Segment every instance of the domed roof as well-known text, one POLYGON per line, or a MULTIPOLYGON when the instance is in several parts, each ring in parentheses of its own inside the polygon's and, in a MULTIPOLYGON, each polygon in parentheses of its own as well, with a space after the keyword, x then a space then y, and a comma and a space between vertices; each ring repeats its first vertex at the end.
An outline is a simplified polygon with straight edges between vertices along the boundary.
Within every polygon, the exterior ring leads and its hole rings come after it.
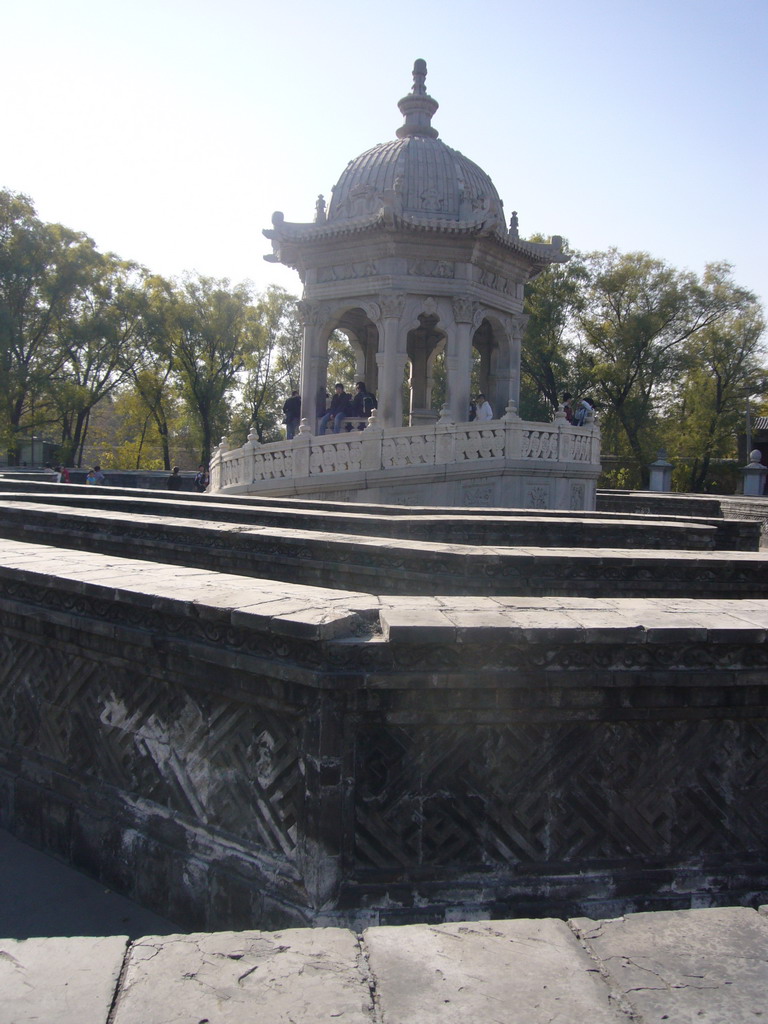
POLYGON ((334 188, 327 216, 328 224, 368 216, 388 201, 404 218, 419 221, 498 222, 500 228, 504 225, 503 205, 490 177, 473 162, 441 141, 430 121, 439 104, 425 90, 426 62, 417 59, 413 70, 414 85, 411 93, 398 102, 406 121, 397 131, 398 139, 375 146, 350 162, 334 188))

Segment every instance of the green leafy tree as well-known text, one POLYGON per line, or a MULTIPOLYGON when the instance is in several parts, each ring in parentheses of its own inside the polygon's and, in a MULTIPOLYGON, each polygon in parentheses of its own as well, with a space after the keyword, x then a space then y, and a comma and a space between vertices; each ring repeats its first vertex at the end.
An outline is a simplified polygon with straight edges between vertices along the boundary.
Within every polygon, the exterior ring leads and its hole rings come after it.
POLYGON ((549 415, 558 406, 563 391, 582 394, 586 387, 583 371, 577 358, 578 340, 575 321, 584 304, 584 287, 588 274, 579 255, 575 253, 567 264, 553 265, 527 285, 525 291, 525 311, 529 318, 521 351, 521 414, 525 418, 538 418, 549 415))
POLYGON ((719 300, 706 291, 693 273, 679 271, 645 253, 622 254, 614 248, 605 253, 593 253, 583 260, 588 273, 583 306, 577 318, 586 363, 597 396, 605 412, 604 436, 613 450, 627 450, 645 479, 646 465, 659 444, 658 417, 668 406, 685 362, 685 342, 698 331, 714 323, 724 313, 719 300))
POLYGON ((215 439, 227 432, 231 411, 231 396, 238 383, 238 375, 244 367, 246 322, 250 296, 246 285, 231 286, 227 280, 217 280, 202 276, 188 276, 175 292, 173 318, 173 351, 174 365, 188 409, 195 423, 201 462, 208 463, 215 439))
POLYGON ((250 305, 246 313, 244 340, 244 366, 245 372, 242 389, 243 404, 249 425, 253 426, 261 443, 279 439, 283 403, 293 388, 298 389, 302 330, 297 310, 297 299, 278 286, 271 286, 250 305))
MULTIPOLYGON (((160 468, 171 470, 171 421, 178 407, 179 390, 174 377, 174 287, 162 277, 153 275, 145 281, 142 297, 142 305, 136 328, 137 342, 135 357, 127 360, 126 367, 132 386, 152 421, 161 446, 162 462, 160 468)), ((143 444, 139 449, 139 459, 143 450, 143 444)))
POLYGON ((61 459, 68 464, 81 464, 91 412, 96 405, 115 390, 126 378, 137 358, 138 327, 143 307, 142 285, 143 273, 134 265, 107 253, 95 261, 90 279, 79 287, 67 309, 56 321, 59 358, 58 368, 51 378, 51 395, 61 414, 61 459))
POLYGON ((731 268, 726 264, 713 264, 706 268, 702 283, 710 307, 718 311, 707 324, 690 337, 685 346, 685 367, 667 422, 667 447, 672 455, 684 460, 685 474, 678 473, 683 489, 696 492, 707 490, 713 459, 734 457, 745 397, 765 393, 766 368, 764 364, 766 353, 762 343, 765 327, 763 313, 755 295, 736 286, 731 279, 731 268))
POLYGON ((63 357, 58 330, 69 317, 77 295, 98 277, 102 259, 92 240, 85 235, 55 224, 45 224, 37 216, 32 203, 26 196, 0 189, 0 439, 13 455, 17 438, 22 428, 34 430, 51 412, 44 396, 50 395, 50 381, 61 369, 63 357))

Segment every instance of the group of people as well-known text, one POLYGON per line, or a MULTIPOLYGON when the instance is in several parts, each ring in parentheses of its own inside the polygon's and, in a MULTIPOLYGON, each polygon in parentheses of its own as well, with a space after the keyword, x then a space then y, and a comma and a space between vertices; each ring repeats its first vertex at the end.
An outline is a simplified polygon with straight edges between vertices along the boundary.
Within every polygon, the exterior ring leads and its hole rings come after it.
MULTIPOLYGON (((85 483, 94 486, 102 485, 106 483, 106 478, 99 464, 97 464, 87 471, 85 483)), ((60 464, 55 466, 48 464, 45 468, 54 475, 54 481, 61 483, 70 483, 71 479, 69 471, 65 466, 60 464)))
POLYGON ((594 402, 592 398, 584 398, 575 403, 570 393, 564 392, 562 395, 562 408, 568 422, 576 426, 584 426, 594 414, 595 408, 594 402))
MULTIPOLYGON (((205 466, 201 464, 198 469, 193 481, 193 487, 196 492, 202 493, 208 488, 209 478, 208 472, 205 466)), ((184 481, 180 474, 180 468, 177 466, 172 469, 171 475, 166 479, 166 489, 174 491, 178 491, 184 489, 184 481)))
MULTIPOLYGON (((376 396, 367 389, 365 382, 358 381, 353 395, 346 392, 343 383, 336 383, 334 387, 334 394, 327 409, 319 420, 318 435, 324 435, 329 428, 334 433, 339 433, 344 429, 346 420, 367 420, 377 405, 376 396)), ((353 424, 347 422, 346 429, 353 430, 353 424)), ((358 422, 358 429, 364 429, 363 425, 358 422)))

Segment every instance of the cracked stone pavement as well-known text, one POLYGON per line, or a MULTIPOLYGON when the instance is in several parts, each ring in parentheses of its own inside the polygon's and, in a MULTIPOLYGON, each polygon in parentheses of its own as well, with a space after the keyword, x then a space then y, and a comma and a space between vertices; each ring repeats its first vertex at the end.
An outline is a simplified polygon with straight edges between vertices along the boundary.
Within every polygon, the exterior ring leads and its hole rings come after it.
POLYGON ((278 932, 231 932, 141 937, 132 942, 126 937, 63 937, 0 940, 0 1024, 393 1024, 683 1024, 755 1024, 768 1019, 768 908, 719 908, 634 914, 614 919, 468 921, 445 924, 369 928, 360 935, 341 928, 291 929, 278 932))

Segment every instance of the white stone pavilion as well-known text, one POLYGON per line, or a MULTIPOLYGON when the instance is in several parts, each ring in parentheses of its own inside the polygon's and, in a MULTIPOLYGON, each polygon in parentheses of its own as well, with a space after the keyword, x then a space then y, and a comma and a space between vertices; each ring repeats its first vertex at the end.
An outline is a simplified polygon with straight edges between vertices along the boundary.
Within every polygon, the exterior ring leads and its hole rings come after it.
POLYGON ((412 91, 397 104, 405 119, 394 140, 373 147, 349 163, 334 188, 329 206, 319 195, 313 223, 290 223, 278 212, 266 234, 274 249, 265 259, 297 269, 305 289, 300 307, 304 322, 301 374, 302 424, 295 440, 259 445, 253 432, 242 449, 229 450, 225 440, 212 456, 211 490, 402 504, 479 505, 582 509, 594 508, 595 483, 600 471, 600 437, 596 423, 572 427, 560 410, 550 424, 523 422, 518 415, 521 348, 526 319, 523 313, 524 285, 551 264, 567 260, 559 236, 544 244, 520 239, 515 212, 507 225, 502 203, 490 177, 470 160, 441 141, 431 122, 439 104, 425 91, 426 63, 415 61, 412 91), (378 396, 378 408, 367 423, 352 423, 349 432, 317 436, 318 423, 335 382, 327 379, 329 337, 338 329, 348 337, 356 357, 356 377, 378 396), (469 422, 472 369, 477 362, 481 387, 497 418, 486 423, 469 422), (433 407, 433 372, 437 358, 444 360, 447 397, 440 410, 433 407), (406 371, 410 401, 404 410, 402 394, 406 371))

